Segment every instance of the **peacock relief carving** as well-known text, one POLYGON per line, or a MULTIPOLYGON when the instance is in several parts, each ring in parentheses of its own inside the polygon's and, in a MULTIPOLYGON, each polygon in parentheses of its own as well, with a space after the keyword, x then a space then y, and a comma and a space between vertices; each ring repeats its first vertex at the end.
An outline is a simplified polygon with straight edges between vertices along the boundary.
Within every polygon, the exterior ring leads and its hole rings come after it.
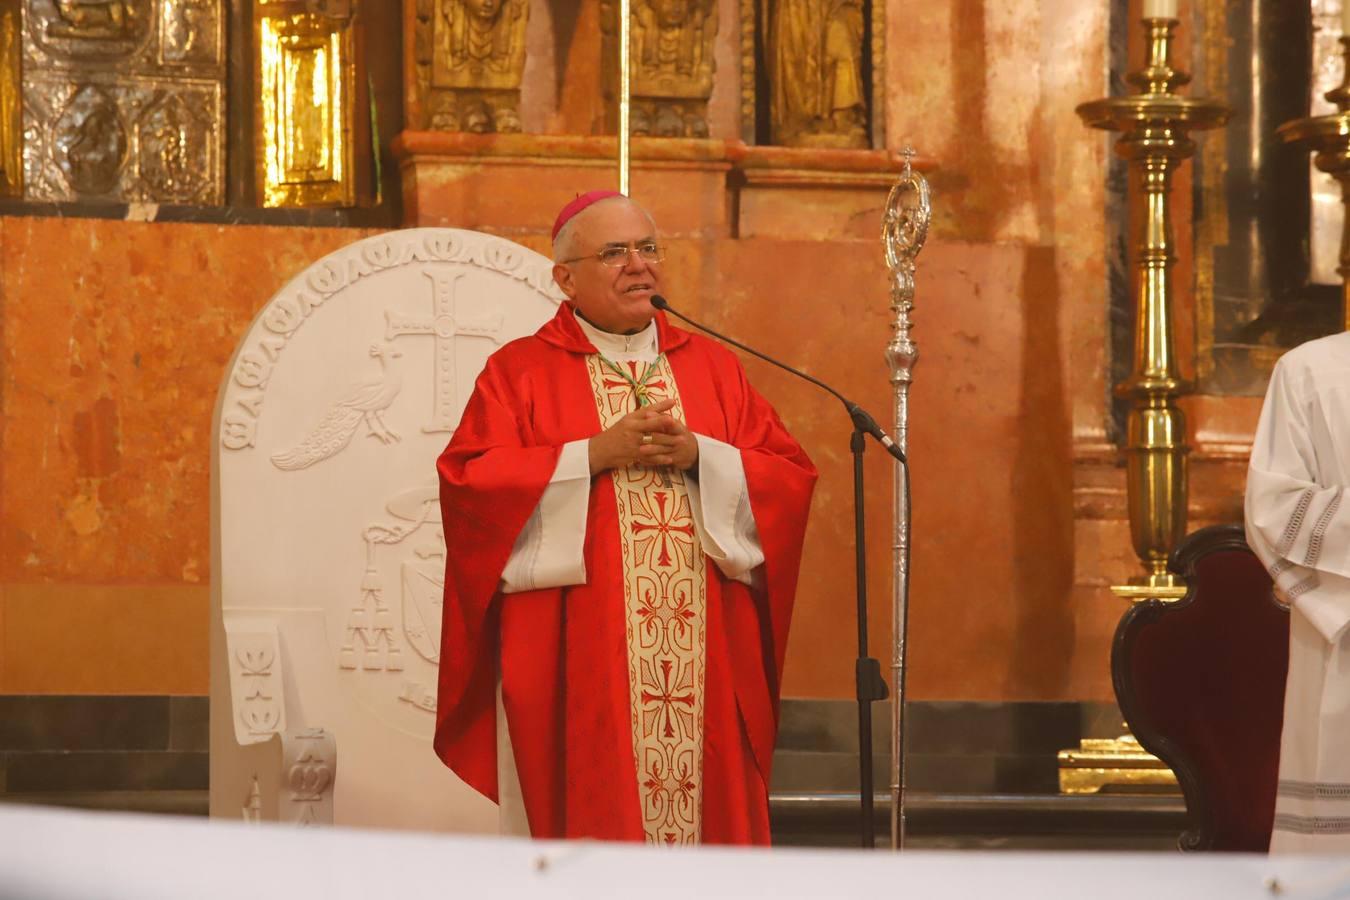
POLYGON ((271 456, 272 463, 282 470, 303 469, 334 455, 346 447, 363 422, 368 434, 386 445, 401 440, 400 436, 387 427, 380 415, 397 397, 402 385, 402 377, 390 366, 390 360, 403 355, 388 344, 380 343, 371 346, 370 353, 380 364, 380 377, 361 384, 332 406, 319 423, 300 444, 290 450, 271 456))

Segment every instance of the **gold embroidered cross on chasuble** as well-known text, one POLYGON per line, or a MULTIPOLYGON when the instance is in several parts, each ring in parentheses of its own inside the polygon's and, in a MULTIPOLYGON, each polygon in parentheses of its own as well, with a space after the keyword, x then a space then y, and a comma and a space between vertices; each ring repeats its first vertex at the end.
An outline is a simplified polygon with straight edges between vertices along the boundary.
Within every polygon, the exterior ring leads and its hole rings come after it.
MULTIPOLYGON (((632 735, 640 805, 647 842, 662 844, 695 844, 700 841, 704 729, 705 654, 707 607, 706 564, 694 523, 684 472, 631 466, 612 470, 618 516, 624 580, 625 617, 632 735)), ((640 407, 670 399, 677 401, 669 414, 683 423, 684 415, 676 384, 664 354, 643 369, 637 361, 616 364, 597 354, 588 356, 588 370, 602 430, 640 407)))

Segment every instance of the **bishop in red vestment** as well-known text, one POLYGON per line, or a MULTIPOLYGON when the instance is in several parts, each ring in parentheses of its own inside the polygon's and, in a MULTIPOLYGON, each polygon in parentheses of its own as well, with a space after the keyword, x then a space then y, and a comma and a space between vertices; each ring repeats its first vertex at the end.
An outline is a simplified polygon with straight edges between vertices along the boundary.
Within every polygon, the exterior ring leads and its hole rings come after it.
POLYGON ((505 345, 488 360, 452 439, 438 462, 447 555, 435 750, 475 790, 499 800, 499 747, 506 744, 532 836, 539 838, 595 838, 669 844, 769 842, 768 791, 786 641, 815 469, 766 401, 750 386, 736 356, 708 339, 674 327, 649 304, 662 285, 662 254, 650 215, 622 195, 598 192, 581 196, 562 211, 554 228, 555 279, 569 300, 535 335, 505 345))

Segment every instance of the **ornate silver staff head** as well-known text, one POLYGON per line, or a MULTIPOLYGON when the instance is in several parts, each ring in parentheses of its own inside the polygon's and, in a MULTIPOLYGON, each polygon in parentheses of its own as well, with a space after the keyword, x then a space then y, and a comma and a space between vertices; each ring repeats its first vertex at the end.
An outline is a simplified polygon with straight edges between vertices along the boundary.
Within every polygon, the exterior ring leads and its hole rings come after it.
POLYGON ((882 233, 886 261, 893 274, 898 268, 908 268, 912 273, 915 259, 924 246, 931 216, 930 190, 927 180, 912 169, 912 159, 917 154, 911 146, 903 151, 905 165, 900 177, 889 193, 885 209, 882 233))

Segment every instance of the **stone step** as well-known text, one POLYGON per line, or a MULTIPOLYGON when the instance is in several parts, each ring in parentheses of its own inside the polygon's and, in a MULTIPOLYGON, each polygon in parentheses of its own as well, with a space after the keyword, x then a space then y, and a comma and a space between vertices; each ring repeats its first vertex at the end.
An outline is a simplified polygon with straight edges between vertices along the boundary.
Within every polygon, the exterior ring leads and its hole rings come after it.
MULTIPOLYGON (((999 794, 950 794, 911 792, 906 796, 906 849, 1008 849, 1173 850, 1186 819, 1181 798, 1119 795, 1075 796, 999 794)), ((856 848, 859 840, 858 793, 839 792, 795 793, 778 791, 771 796, 771 822, 775 846, 856 848)), ((207 815, 208 795, 206 790, 147 790, 143 791, 69 791, 0 795, 0 802, 92 810, 199 816, 207 815)), ((889 847, 890 795, 880 792, 875 795, 874 826, 878 847, 889 847)))
MULTIPOLYGON (((771 792, 778 793, 838 792, 857 791, 859 784, 859 761, 856 753, 825 752, 798 750, 779 750, 774 755, 771 785, 771 792)), ((874 785, 889 785, 890 756, 873 754, 873 771, 874 785)))
POLYGON ((0 785, 5 793, 23 798, 26 794, 205 790, 209 784, 208 753, 201 751, 153 750, 114 750, 110 751, 45 751, 0 753, 0 785))
MULTIPOLYGON (((1173 850, 1185 825, 1185 804, 1180 796, 1016 794, 956 794, 907 792, 905 806, 907 847, 953 848, 1173 850)), ((855 792, 773 793, 770 799, 772 830, 775 844, 785 846, 849 847, 859 844, 859 795, 855 792)), ((874 794, 874 828, 879 846, 889 846, 891 797, 888 791, 874 794)))
POLYGON ((209 809, 208 790, 146 790, 37 792, 18 794, 0 794, 0 803, 19 805, 50 806, 95 811, 110 811, 206 817, 209 809))

